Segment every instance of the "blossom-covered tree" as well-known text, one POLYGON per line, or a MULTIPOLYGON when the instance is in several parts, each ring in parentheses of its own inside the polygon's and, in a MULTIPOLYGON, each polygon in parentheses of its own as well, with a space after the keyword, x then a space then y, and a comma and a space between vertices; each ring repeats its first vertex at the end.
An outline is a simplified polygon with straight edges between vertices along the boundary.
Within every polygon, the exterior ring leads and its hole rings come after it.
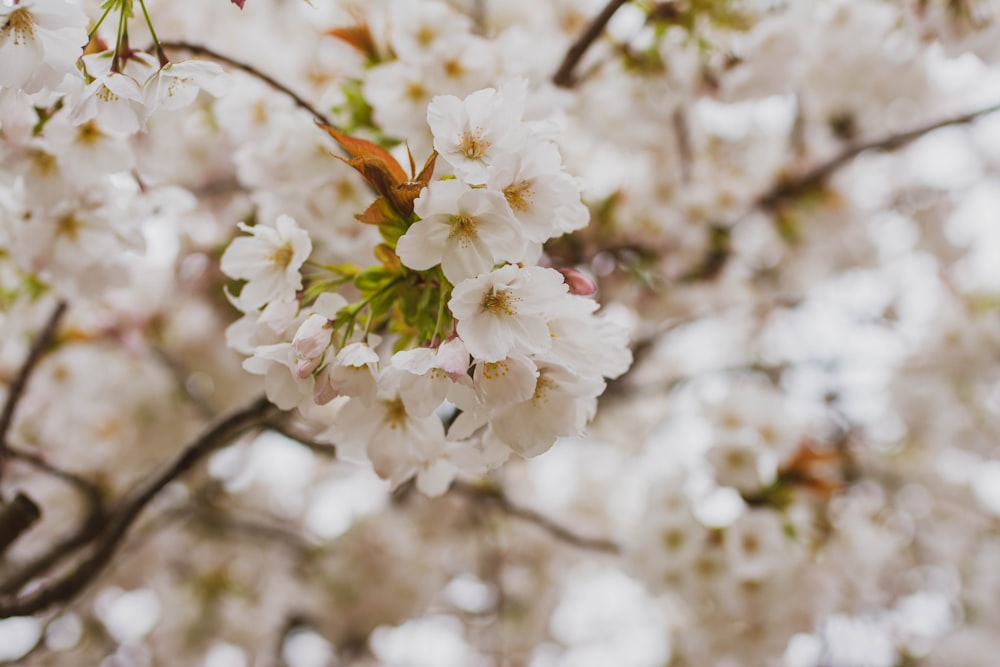
POLYGON ((1000 652, 1000 192, 1000 6, 992 0, 220 0, 0 0, 0 664, 64 666, 355 667, 993 667, 1000 652))

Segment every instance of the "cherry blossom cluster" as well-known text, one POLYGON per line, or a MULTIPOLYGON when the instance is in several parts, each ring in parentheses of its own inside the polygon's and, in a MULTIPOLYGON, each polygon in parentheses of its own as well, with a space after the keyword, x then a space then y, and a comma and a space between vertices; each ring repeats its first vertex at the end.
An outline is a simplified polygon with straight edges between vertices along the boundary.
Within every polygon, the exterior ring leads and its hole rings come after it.
POLYGON ((1000 648, 1000 462, 998 191, 1000 15, 993 0, 548 0, 106 0, 0 0, 0 663, 53 666, 154 664, 461 667, 603 665, 626 667, 994 667, 1000 648), (36 522, 17 528, 22 494, 42 511, 36 522))
POLYGON ((497 88, 483 89, 463 98, 436 96, 426 111, 436 150, 420 175, 404 181, 394 158, 372 144, 330 131, 353 159, 346 162, 365 171, 383 196, 358 219, 379 225, 385 242, 374 250, 381 264, 363 270, 347 265, 318 265, 311 276, 303 278, 313 246, 309 236, 291 217, 281 216, 271 225, 241 226, 249 235, 235 239, 221 258, 224 273, 245 283, 231 300, 246 315, 230 329, 230 346, 250 355, 243 367, 264 377, 269 398, 282 409, 298 408, 307 419, 332 420, 326 432, 346 458, 368 457, 379 474, 398 484, 417 474, 418 486, 427 493, 443 493, 457 471, 483 471, 502 463, 513 451, 530 458, 549 449, 558 437, 581 434, 607 379, 619 376, 631 363, 625 328, 596 314, 592 284, 577 271, 538 267, 544 241, 583 227, 589 219, 575 181, 563 171, 558 150, 547 136, 548 126, 523 122, 528 82, 516 78, 497 88), (454 175, 430 180, 438 157, 454 175), (360 300, 348 303, 341 284, 360 291, 360 300), (380 178, 397 179, 387 191, 380 178), (391 344, 391 359, 382 358, 391 344))

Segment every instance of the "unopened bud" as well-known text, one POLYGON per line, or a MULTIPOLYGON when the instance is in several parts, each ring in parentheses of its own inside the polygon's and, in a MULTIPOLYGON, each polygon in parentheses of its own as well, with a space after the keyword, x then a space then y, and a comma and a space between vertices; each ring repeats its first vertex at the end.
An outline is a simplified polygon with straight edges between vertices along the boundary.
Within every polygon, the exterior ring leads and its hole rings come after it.
POLYGON ((557 270, 562 274, 571 294, 583 296, 591 296, 596 290, 596 286, 594 282, 580 271, 573 268, 558 268, 557 270))

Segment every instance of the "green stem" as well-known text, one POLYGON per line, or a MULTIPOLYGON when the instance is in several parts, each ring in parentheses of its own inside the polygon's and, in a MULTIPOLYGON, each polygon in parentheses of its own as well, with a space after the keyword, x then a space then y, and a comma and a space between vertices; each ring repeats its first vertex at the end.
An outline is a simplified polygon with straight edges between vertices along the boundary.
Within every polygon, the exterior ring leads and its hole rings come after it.
POLYGON ((446 295, 449 291, 444 288, 448 284, 443 275, 443 271, 438 267, 440 281, 439 284, 439 299, 437 315, 434 332, 431 343, 435 345, 442 341, 444 337, 441 333, 441 327, 443 322, 446 303, 446 295))
POLYGON ((167 65, 169 61, 160 45, 159 41, 156 34, 144 0, 139 0, 152 39, 161 68, 167 65))
POLYGON ((88 41, 91 40, 97 31, 111 11, 112 7, 112 4, 108 4, 108 5, 104 12, 89 32, 88 35, 88 41))
MULTIPOLYGON (((351 336, 356 319, 358 314, 374 300, 402 281, 402 277, 397 277, 375 291, 353 307, 351 314, 346 323, 344 334, 340 347, 341 350, 351 336)), ((374 319, 370 313, 366 323, 365 338, 367 338, 374 319)))
POLYGON ((120 52, 125 33, 127 20, 126 19, 126 9, 122 3, 119 13, 119 21, 117 30, 115 47, 111 71, 115 73, 121 73, 120 52))

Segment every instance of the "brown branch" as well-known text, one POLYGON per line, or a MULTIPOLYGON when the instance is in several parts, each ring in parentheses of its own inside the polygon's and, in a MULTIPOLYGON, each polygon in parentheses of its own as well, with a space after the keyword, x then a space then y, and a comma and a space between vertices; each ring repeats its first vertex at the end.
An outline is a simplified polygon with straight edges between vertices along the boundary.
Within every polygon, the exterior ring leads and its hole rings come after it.
POLYGON ((38 454, 10 447, 9 452, 12 460, 18 460, 52 476, 70 485, 83 497, 86 507, 85 513, 74 531, 49 546, 45 552, 8 574, 0 584, 0 595, 14 593, 29 581, 45 573, 74 554, 81 548, 93 540, 99 532, 106 519, 104 495, 97 485, 77 475, 64 470, 47 461, 38 454))
POLYGON ((83 495, 93 500, 99 501, 103 496, 97 485, 86 479, 59 467, 45 459, 42 455, 26 450, 9 446, 8 453, 11 459, 20 461, 62 481, 72 486, 83 495))
POLYGON ((217 52, 205 46, 184 41, 164 41, 159 44, 165 50, 175 50, 186 51, 195 55, 207 57, 244 72, 262 81, 292 99, 296 105, 311 114, 316 121, 326 125, 333 126, 332 120, 295 92, 272 77, 262 72, 253 66, 217 52))
POLYGON ((580 548, 612 554, 621 554, 621 548, 615 542, 604 539, 582 536, 576 533, 533 510, 521 507, 511 502, 502 489, 496 485, 476 485, 455 481, 450 490, 475 500, 495 506, 510 516, 532 523, 559 540, 580 548))
POLYGON ((59 579, 35 588, 24 596, 12 595, 0 597, 0 618, 34 614, 58 603, 68 601, 80 593, 108 565, 126 533, 147 505, 168 484, 190 470, 204 457, 270 418, 276 410, 264 397, 260 397, 247 406, 219 420, 190 443, 175 461, 127 493, 108 514, 99 534, 95 536, 89 551, 75 567, 59 579))
POLYGON ((7 456, 7 437, 17 406, 24 394, 31 376, 42 356, 53 340, 58 326, 68 307, 66 301, 60 301, 53 310, 43 328, 39 333, 33 343, 26 358, 13 382, 8 389, 8 394, 0 418, 0 476, 7 456))
POLYGON ((208 506, 192 506, 179 508, 172 512, 177 518, 190 520, 199 528, 217 537, 221 533, 228 533, 242 536, 286 548, 301 559, 307 555, 316 545, 304 535, 272 520, 267 520, 246 516, 242 516, 220 508, 208 506))
POLYGON ((279 415, 279 418, 270 420, 264 424, 264 427, 287 438, 308 449, 314 453, 325 458, 336 458, 336 446, 332 444, 320 442, 316 440, 300 428, 289 424, 287 419, 281 418, 279 415))
POLYGON ((862 142, 849 147, 831 159, 798 176, 780 181, 756 199, 755 208, 770 210, 784 202, 810 191, 824 184, 832 175, 852 161, 861 154, 870 151, 890 152, 902 148, 931 132, 950 126, 968 124, 985 115, 1000 111, 1000 103, 950 118, 933 122, 911 130, 866 142, 862 142))
POLYGON ((600 13, 596 16, 569 49, 559 67, 553 76, 552 80, 555 85, 566 88, 572 87, 576 82, 574 71, 588 49, 604 30, 607 24, 620 7, 624 5, 629 0, 610 0, 600 13))
POLYGON ((41 518, 41 510, 36 503, 23 493, 18 493, 12 501, 0 506, 0 555, 29 528, 41 518))

